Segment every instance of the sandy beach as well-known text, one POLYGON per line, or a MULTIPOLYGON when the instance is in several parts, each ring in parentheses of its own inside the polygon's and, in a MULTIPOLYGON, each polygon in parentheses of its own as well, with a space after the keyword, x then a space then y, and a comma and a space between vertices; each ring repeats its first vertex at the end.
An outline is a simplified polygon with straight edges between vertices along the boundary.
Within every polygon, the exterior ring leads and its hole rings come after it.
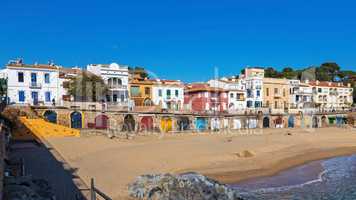
POLYGON ((97 186, 115 200, 127 198, 127 185, 140 175, 151 173, 179 173, 192 171, 201 173, 224 183, 233 183, 255 177, 272 175, 280 171, 312 161, 343 155, 356 154, 356 130, 341 128, 321 128, 312 130, 302 129, 256 129, 255 132, 247 131, 236 132, 235 134, 197 134, 189 133, 177 135, 171 135, 167 134, 163 137, 155 136, 138 136, 131 140, 110 139, 103 136, 83 136, 79 138, 51 138, 47 141, 57 150, 70 166, 77 169, 77 173, 88 185, 91 177, 95 178, 97 186), (252 153, 252 157, 241 157, 236 154, 246 150, 252 153))

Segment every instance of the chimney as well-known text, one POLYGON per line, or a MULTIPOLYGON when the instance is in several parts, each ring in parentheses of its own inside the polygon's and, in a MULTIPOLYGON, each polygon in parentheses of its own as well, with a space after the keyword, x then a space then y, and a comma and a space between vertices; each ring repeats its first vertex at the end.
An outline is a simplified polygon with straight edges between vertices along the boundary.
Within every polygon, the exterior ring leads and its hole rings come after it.
POLYGON ((305 81, 306 84, 309 84, 309 80, 307 78, 305 81))
POLYGON ((319 85, 319 81, 317 79, 316 84, 317 85, 319 85))
POLYGON ((332 83, 330 82, 328 82, 328 84, 330 87, 332 83))
POLYGON ((351 87, 351 83, 347 83, 347 87, 351 87))

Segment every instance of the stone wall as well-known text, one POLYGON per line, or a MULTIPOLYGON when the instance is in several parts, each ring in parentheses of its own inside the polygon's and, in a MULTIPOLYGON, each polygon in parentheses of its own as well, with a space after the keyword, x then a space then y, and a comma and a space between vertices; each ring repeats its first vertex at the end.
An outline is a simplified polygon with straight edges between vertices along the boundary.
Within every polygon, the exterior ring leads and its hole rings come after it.
MULTIPOLYGON (((226 127, 233 128, 234 119, 240 119, 242 129, 249 128, 253 120, 255 124, 254 128, 263 128, 263 119, 268 116, 269 120, 269 127, 272 128, 280 127, 287 128, 289 127, 289 117, 293 115, 293 128, 313 128, 313 118, 315 118, 317 122, 317 127, 325 127, 329 126, 328 119, 328 115, 311 115, 299 113, 288 115, 267 115, 269 114, 261 115, 244 115, 212 116, 205 116, 190 114, 192 115, 183 114, 161 113, 145 113, 129 112, 107 111, 104 112, 87 110, 61 109, 53 109, 57 114, 57 122, 58 124, 70 127, 71 125, 71 113, 75 112, 80 112, 82 115, 82 128, 90 128, 88 124, 95 124, 95 118, 100 115, 104 115, 108 117, 108 128, 111 129, 120 131, 124 129, 125 121, 125 117, 131 114, 130 118, 134 120, 134 132, 140 132, 141 121, 144 116, 151 116, 153 120, 153 130, 156 132, 166 132, 162 128, 162 119, 167 118, 171 118, 172 128, 170 132, 174 132, 179 131, 179 127, 178 122, 180 117, 187 117, 189 120, 189 129, 193 131, 196 130, 196 121, 197 117, 204 117, 207 121, 207 129, 212 127, 211 119, 217 118, 220 123, 220 130, 226 129, 226 127), (282 121, 282 126, 276 126, 278 121, 282 121), (323 121, 323 117, 327 119, 323 121)), ((37 113, 42 116, 47 109, 37 109, 37 113)))

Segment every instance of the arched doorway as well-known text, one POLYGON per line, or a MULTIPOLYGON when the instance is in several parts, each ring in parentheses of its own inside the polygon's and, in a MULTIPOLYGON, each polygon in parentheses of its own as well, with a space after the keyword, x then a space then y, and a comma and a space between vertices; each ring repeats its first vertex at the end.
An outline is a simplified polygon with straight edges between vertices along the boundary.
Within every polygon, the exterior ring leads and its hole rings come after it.
POLYGON ((275 120, 275 127, 278 128, 283 128, 283 120, 281 116, 278 116, 275 120))
POLYGON ((217 118, 212 118, 211 121, 211 130, 215 131, 219 131, 220 129, 220 120, 217 118))
POLYGON ((126 131, 131 132, 135 130, 135 122, 134 117, 130 114, 129 114, 125 116, 124 119, 123 131, 126 131))
POLYGON ((318 120, 317 116, 313 116, 312 119, 312 128, 318 128, 318 120))
POLYGON ((327 119, 325 115, 321 117, 322 128, 323 127, 327 127, 327 123, 328 125, 327 120, 327 119))
POLYGON ((198 117, 197 119, 196 117, 196 121, 195 123, 197 131, 202 131, 206 130, 207 126, 207 119, 202 117, 198 117))
POLYGON ((152 106, 153 104, 152 100, 150 98, 146 98, 143 103, 144 106, 152 106))
POLYGON ((233 122, 233 128, 236 129, 241 129, 242 128, 241 121, 240 119, 234 119, 233 122))
POLYGON ((172 131, 172 119, 169 117, 163 117, 161 120, 161 128, 163 132, 167 132, 172 131))
POLYGON ((294 128, 294 117, 292 114, 290 117, 289 115, 288 122, 288 127, 290 128, 294 128))
POLYGON ((71 120, 71 128, 75 128, 78 129, 82 128, 82 114, 80 112, 74 111, 76 112, 72 112, 70 116, 71 120))
POLYGON ((251 129, 257 128, 257 119, 255 118, 249 118, 247 121, 248 128, 251 129))
POLYGON ((263 118, 263 128, 269 128, 270 127, 270 123, 269 116, 268 118, 267 116, 263 118))
POLYGON ((52 123, 57 123, 57 114, 56 112, 51 110, 46 110, 48 111, 45 111, 43 115, 46 120, 52 123))
POLYGON ((108 119, 109 119, 106 115, 100 114, 102 115, 97 115, 99 116, 95 117, 95 128, 98 129, 107 129, 108 127, 108 119))
POLYGON ((141 123, 140 130, 143 131, 149 131, 153 130, 153 118, 150 116, 143 116, 141 119, 141 123))
POLYGON ((190 126, 189 118, 187 117, 181 117, 179 118, 178 118, 177 122, 179 132, 180 131, 189 130, 189 124, 190 126))

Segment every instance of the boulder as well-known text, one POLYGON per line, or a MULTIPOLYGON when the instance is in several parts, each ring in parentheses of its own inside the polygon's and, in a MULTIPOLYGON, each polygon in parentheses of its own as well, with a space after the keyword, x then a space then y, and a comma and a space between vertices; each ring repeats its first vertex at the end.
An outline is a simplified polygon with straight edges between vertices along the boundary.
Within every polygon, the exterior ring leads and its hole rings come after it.
POLYGON ((147 175, 143 175, 138 177, 128 188, 130 196, 142 200, 242 200, 239 195, 238 191, 218 182, 196 173, 186 173, 188 174, 174 175, 169 174, 147 175))

